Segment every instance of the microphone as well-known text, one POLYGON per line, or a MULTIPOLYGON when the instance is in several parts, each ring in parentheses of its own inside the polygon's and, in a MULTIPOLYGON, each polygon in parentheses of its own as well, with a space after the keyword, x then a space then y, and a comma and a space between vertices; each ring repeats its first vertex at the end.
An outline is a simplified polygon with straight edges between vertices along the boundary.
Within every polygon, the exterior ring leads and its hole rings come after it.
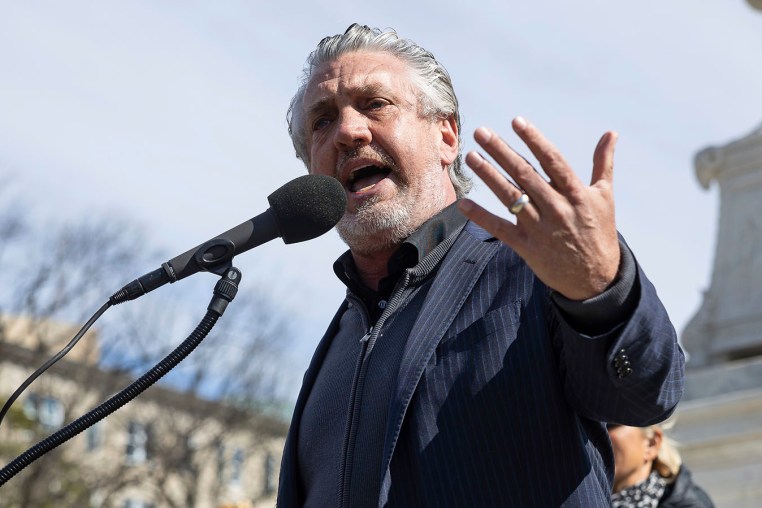
POLYGON ((337 180, 325 175, 303 175, 285 184, 267 197, 270 207, 264 212, 237 226, 163 263, 161 268, 148 273, 131 282, 110 297, 109 303, 113 305, 134 299, 167 283, 173 283, 200 271, 224 270, 234 256, 281 236, 285 244, 296 243, 316 238, 334 227, 344 214, 346 205, 346 196, 343 188, 337 180))

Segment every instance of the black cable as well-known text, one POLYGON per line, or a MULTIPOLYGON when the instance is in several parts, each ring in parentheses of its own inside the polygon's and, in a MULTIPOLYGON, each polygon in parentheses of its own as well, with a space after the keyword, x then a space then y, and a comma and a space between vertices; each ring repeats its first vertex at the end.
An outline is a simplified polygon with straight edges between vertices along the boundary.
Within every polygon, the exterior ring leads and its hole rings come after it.
POLYGON ((28 465, 41 456, 67 441, 112 413, 133 399, 157 381, 172 368, 189 354, 203 339, 215 323, 219 316, 209 310, 205 317, 189 337, 183 343, 149 371, 126 388, 89 412, 38 443, 19 456, 0 471, 0 487, 28 465))
POLYGON ((0 471, 0 487, 38 458, 79 434, 132 400, 156 382, 189 355, 205 338, 237 293, 241 272, 237 269, 231 266, 217 283, 214 289, 214 295, 208 306, 205 316, 187 339, 149 371, 120 392, 89 412, 25 451, 0 471))
POLYGON ((82 328, 71 340, 64 348, 51 358, 26 379, 22 384, 11 396, 6 402, 0 412, 0 425, 12 405, 26 388, 38 377, 63 357, 73 348, 89 329, 102 315, 111 306, 111 302, 107 302, 92 316, 82 328))

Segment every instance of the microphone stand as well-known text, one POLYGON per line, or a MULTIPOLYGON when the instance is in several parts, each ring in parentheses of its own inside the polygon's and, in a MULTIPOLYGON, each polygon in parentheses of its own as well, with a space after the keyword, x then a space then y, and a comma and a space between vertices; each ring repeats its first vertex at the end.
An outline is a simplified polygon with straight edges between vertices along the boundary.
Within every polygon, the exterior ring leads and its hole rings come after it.
POLYGON ((0 487, 14 476, 41 456, 62 444, 122 407, 160 379, 183 360, 201 343, 224 312, 228 304, 236 296, 241 276, 241 271, 232 266, 232 259, 216 267, 206 270, 221 276, 214 289, 212 298, 207 308, 206 314, 188 338, 145 374, 120 392, 87 413, 25 451, 0 471, 0 487))

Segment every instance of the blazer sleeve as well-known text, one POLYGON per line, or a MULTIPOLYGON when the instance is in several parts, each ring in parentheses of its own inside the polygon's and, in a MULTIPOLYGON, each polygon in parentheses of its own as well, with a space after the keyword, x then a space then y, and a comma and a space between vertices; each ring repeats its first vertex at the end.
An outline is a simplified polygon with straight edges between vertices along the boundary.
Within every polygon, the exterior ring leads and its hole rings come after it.
MULTIPOLYGON (((668 315, 653 286, 633 257, 635 279, 629 304, 633 307, 623 321, 603 332, 594 334, 581 332, 578 322, 573 324, 559 309, 554 307, 550 324, 555 346, 559 353, 559 367, 567 400, 581 416, 594 420, 638 426, 645 426, 662 421, 673 412, 683 392, 684 376, 684 355, 678 343, 677 335, 668 315)), ((629 249, 623 242, 623 249, 629 249)))

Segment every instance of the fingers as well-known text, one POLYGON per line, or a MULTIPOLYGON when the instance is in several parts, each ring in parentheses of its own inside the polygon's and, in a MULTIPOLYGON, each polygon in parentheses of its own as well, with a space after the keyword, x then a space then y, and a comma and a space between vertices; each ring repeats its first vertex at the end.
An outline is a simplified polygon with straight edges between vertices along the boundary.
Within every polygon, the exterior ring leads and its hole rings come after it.
MULTIPOLYGON (((481 179, 509 210, 512 205, 521 197, 524 192, 508 179, 477 152, 469 152, 466 157, 466 162, 476 175, 481 179)), ((530 204, 526 204, 517 215, 524 221, 531 220, 536 221, 539 217, 537 209, 530 204)))
POLYGON ((558 149, 546 139, 544 135, 534 126, 521 117, 516 117, 512 122, 512 127, 516 133, 528 147, 550 179, 553 186, 560 192, 564 194, 577 190, 582 184, 558 149))
MULTIPOLYGON (((474 138, 487 152, 517 183, 533 200, 542 213, 544 206, 555 201, 560 193, 573 201, 584 191, 585 186, 557 148, 532 124, 521 117, 516 117, 512 122, 513 129, 539 162, 550 182, 537 173, 528 161, 515 151, 491 130, 483 127, 475 131, 474 138)), ((594 152, 591 185, 606 183, 613 185, 614 150, 618 136, 615 132, 609 131, 602 136, 594 152)))
POLYGON ((613 185, 613 176, 614 156, 615 146, 618 139, 618 134, 609 130, 602 136, 594 152, 593 161, 593 169, 591 179, 591 185, 595 185, 598 181, 606 181, 613 185))
POLYGON ((525 236, 518 227, 509 221, 503 218, 491 213, 476 203, 469 199, 462 199, 458 201, 458 208, 467 218, 478 224, 495 237, 513 247, 518 252, 522 244, 519 240, 525 236))
MULTIPOLYGON (((520 188, 530 196, 534 202, 540 204, 552 201, 556 192, 550 187, 542 176, 520 155, 496 134, 488 128, 480 127, 474 132, 474 138, 506 173, 514 179, 520 188)), ((467 157, 466 162, 481 177, 476 167, 471 165, 475 162, 479 162, 479 166, 490 165, 485 161, 467 157)), ((507 207, 521 194, 520 192, 510 194, 511 200, 498 196, 507 207)))

